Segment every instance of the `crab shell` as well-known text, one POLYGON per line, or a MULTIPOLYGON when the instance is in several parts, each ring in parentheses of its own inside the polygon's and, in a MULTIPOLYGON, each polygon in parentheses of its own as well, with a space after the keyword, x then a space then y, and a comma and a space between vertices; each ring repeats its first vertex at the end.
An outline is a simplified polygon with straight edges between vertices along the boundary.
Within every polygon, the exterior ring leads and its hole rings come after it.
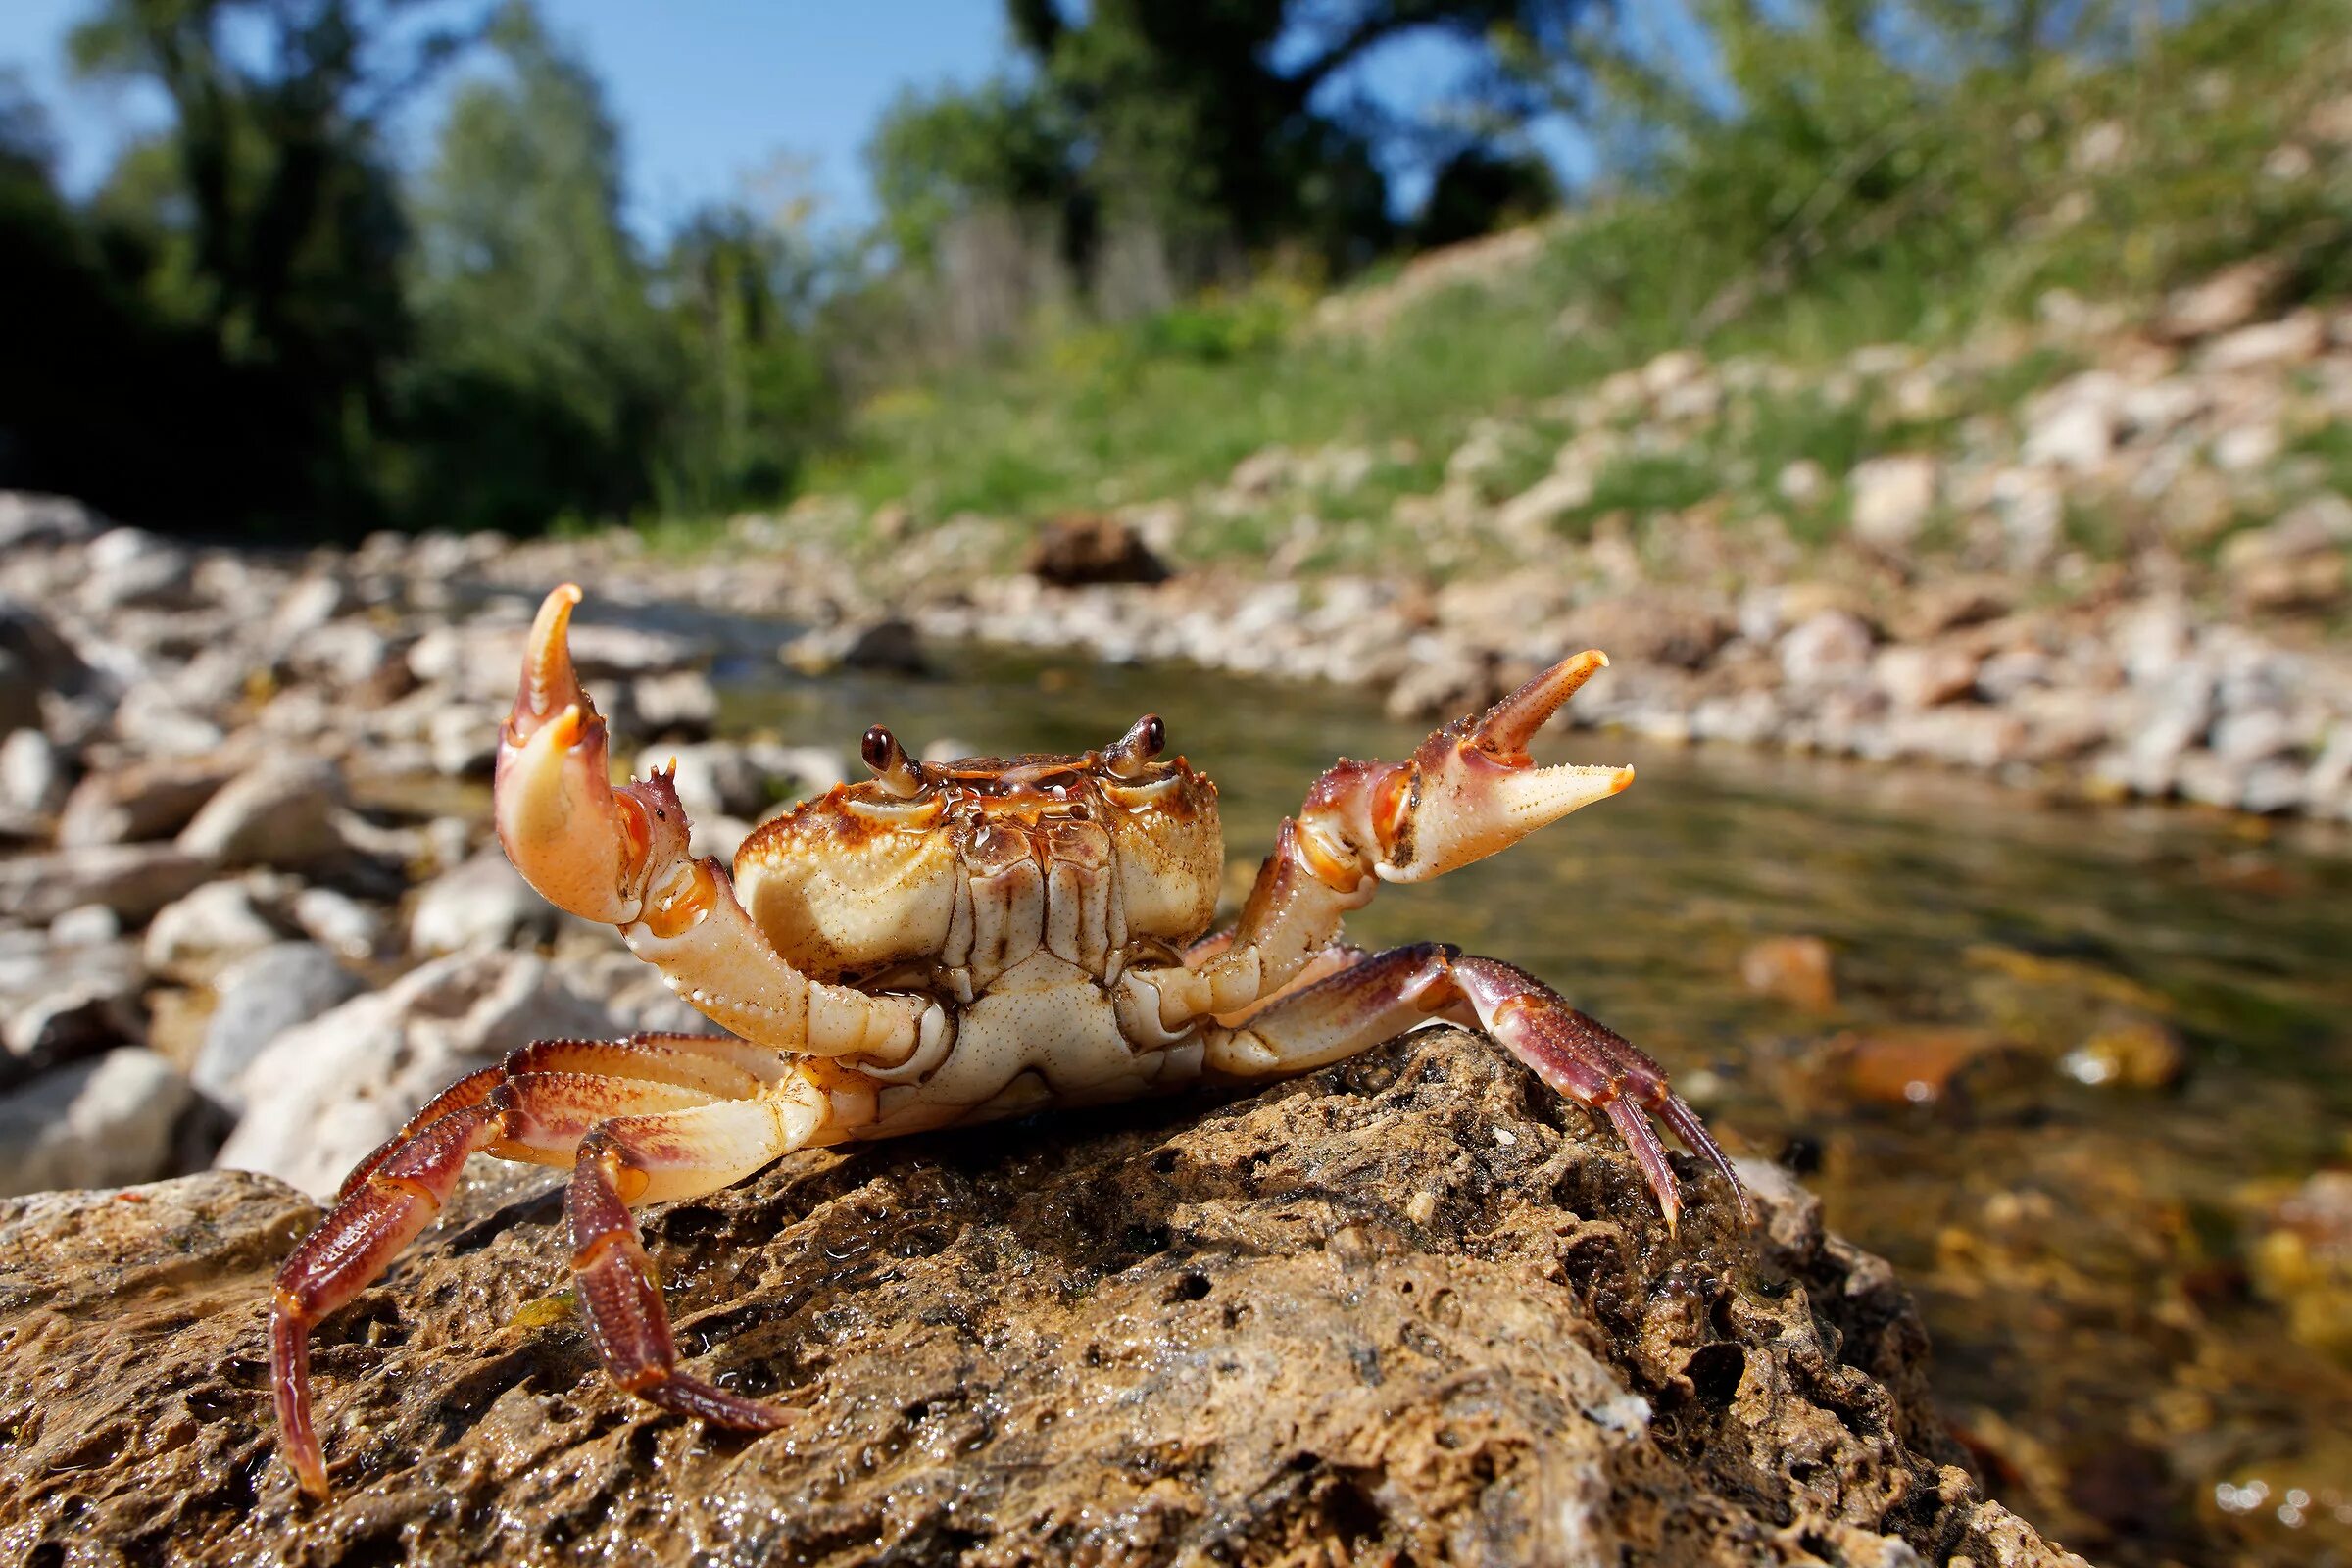
POLYGON ((1215 788, 1181 758, 1159 763, 1116 747, 1076 757, 1030 756, 904 765, 871 781, 838 787, 760 826, 742 844, 733 865, 737 893, 753 922, 785 959, 818 979, 875 983, 902 969, 920 970, 967 1002, 1041 950, 1100 979, 1111 979, 1135 953, 1166 954, 1205 930, 1214 911, 1224 855, 1215 788))

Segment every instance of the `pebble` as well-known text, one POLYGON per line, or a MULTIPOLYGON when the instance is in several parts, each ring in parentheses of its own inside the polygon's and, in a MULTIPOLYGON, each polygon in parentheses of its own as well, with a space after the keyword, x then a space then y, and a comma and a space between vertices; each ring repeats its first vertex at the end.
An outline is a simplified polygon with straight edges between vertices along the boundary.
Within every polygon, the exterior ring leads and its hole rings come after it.
POLYGON ((440 956, 479 949, 514 949, 538 945, 553 937, 558 912, 516 872, 502 853, 495 849, 475 856, 428 882, 416 895, 408 919, 409 947, 419 956, 440 956))
POLYGON ((168 1168, 173 1127, 193 1097, 186 1078, 159 1054, 135 1047, 110 1051, 95 1059, 53 1069, 0 1098, 0 1198, 56 1189, 115 1187, 151 1180, 168 1168))
POLYGON ((363 981, 342 966, 327 948, 309 942, 278 942, 249 954, 221 971, 213 985, 217 1000, 189 1076, 196 1090, 232 1110, 242 1110, 245 1092, 241 1079, 252 1061, 280 1034, 344 1003, 363 991, 363 981))

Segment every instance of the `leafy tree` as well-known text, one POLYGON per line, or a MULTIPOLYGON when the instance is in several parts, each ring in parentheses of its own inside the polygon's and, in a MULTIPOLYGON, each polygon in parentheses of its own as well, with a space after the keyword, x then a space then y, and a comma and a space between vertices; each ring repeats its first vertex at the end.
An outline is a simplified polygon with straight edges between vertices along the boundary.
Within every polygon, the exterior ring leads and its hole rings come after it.
POLYGON ((433 160, 411 208, 416 238, 409 291, 418 324, 420 353, 403 377, 403 417, 413 441, 387 480, 396 514, 411 522, 440 526, 536 528, 563 512, 601 518, 623 517, 654 498, 658 445, 667 405, 682 376, 676 347, 650 295, 651 275, 622 220, 621 135, 587 66, 549 35, 532 7, 518 0, 504 7, 489 34, 499 71, 461 87, 451 104, 433 160))
POLYGON ((661 273, 668 314, 690 375, 673 409, 661 477, 666 506, 691 511, 774 501, 787 491, 806 452, 833 431, 838 400, 814 328, 826 287, 827 262, 806 238, 806 209, 797 203, 765 218, 742 204, 712 205, 694 215, 671 239, 661 273))
POLYGON ((379 133, 385 116, 466 45, 479 19, 443 20, 453 9, 446 0, 102 0, 69 39, 74 67, 86 76, 152 81, 172 105, 171 129, 126 154, 95 205, 111 263, 132 281, 155 329, 208 340, 229 407, 214 411, 250 474, 218 502, 240 514, 354 530, 374 518, 369 468, 385 427, 389 368, 408 346, 409 325, 397 272, 405 234, 379 133))

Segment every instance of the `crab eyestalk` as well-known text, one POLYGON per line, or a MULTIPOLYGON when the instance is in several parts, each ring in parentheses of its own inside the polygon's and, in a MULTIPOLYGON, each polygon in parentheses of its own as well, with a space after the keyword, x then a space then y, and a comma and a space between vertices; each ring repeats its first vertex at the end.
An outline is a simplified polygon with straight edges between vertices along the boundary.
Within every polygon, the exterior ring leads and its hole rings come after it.
POLYGON ((686 821, 669 779, 662 774, 614 790, 611 782, 607 726, 580 681, 568 650, 567 627, 582 591, 565 583, 550 593, 537 613, 526 648, 517 697, 501 736, 495 783, 495 820, 502 847, 524 879, 553 904, 584 918, 621 926, 639 918, 648 889, 686 859, 686 821))
POLYGON ((1462 719, 1436 731, 1402 763, 1343 764, 1318 784, 1300 817, 1300 828, 1327 858, 1344 860, 1349 852, 1369 858, 1371 871, 1385 881, 1406 883, 1429 880, 1498 852, 1544 825, 1631 786, 1635 770, 1626 766, 1535 765, 1526 744, 1608 660, 1600 652, 1587 650, 1544 671, 1476 719, 1462 719))

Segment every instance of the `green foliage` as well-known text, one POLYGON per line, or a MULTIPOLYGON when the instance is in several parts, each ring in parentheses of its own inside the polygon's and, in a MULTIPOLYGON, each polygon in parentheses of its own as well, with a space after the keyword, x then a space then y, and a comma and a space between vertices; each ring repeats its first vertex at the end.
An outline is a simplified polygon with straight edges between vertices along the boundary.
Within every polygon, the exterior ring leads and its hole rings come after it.
MULTIPOLYGON (((1304 301, 1265 289, 1165 313, 1125 333, 1091 330, 1050 338, 1007 364, 969 368, 914 391, 874 400, 852 420, 850 444, 819 465, 819 480, 872 501, 905 498, 935 518, 940 497, 991 497, 1009 515, 1190 492, 1262 446, 1406 441, 1441 460, 1481 416, 1524 421, 1547 400, 1679 346, 1823 367, 1867 343, 1952 344, 1988 319, 2029 315, 2049 288, 2143 301, 2249 254, 2284 255, 2301 294, 2337 298, 2352 290, 2352 188, 2341 177, 2283 181, 2262 173, 2263 160, 2343 84, 2341 39, 2352 32, 2346 0, 2266 0, 2202 10, 2151 39, 2119 38, 2108 9, 1958 0, 1917 14, 1936 32, 1915 58, 1890 55, 1870 7, 1711 8, 1725 84, 1712 93, 1659 75, 1611 81, 1650 128, 1635 189, 1595 201, 1555 228, 1541 258, 1520 271, 1426 296, 1370 336, 1314 329, 1304 301), (1235 340, 1231 314, 1259 297, 1280 305, 1281 336, 1235 340)), ((1628 459, 1609 469, 1574 528, 1609 511, 1680 506, 1722 492, 1747 511, 1788 514, 1772 483, 1791 461, 1815 461, 1834 482, 1823 502, 1787 518, 1803 535, 1834 528, 1844 502, 1834 481, 1868 455, 1936 445, 1965 414, 2000 415, 2073 368, 2065 353, 2042 349, 1990 369, 1938 423, 1908 424, 1860 400, 1802 393, 1742 399, 1690 460, 1628 459)), ((1246 552, 1266 546, 1266 517, 1199 522, 1187 548, 1246 552)), ((1324 510, 1380 528, 1384 491, 1324 510)))
POLYGON ((452 101, 436 155, 412 208, 418 237, 410 289, 424 350, 409 368, 402 393, 414 446, 389 476, 391 509, 414 525, 532 528, 565 510, 621 518, 653 499, 655 439, 677 373, 673 340, 649 296, 649 274, 620 220, 620 137, 586 68, 550 39, 530 11, 517 5, 503 13, 493 35, 500 74, 466 82, 452 101))
POLYGON ((991 202, 1015 209, 1059 209, 1076 199, 1078 130, 1058 99, 1038 87, 997 77, 970 91, 951 87, 928 93, 908 87, 886 109, 864 154, 885 231, 901 257, 919 267, 935 264, 943 231, 953 220, 991 202))

